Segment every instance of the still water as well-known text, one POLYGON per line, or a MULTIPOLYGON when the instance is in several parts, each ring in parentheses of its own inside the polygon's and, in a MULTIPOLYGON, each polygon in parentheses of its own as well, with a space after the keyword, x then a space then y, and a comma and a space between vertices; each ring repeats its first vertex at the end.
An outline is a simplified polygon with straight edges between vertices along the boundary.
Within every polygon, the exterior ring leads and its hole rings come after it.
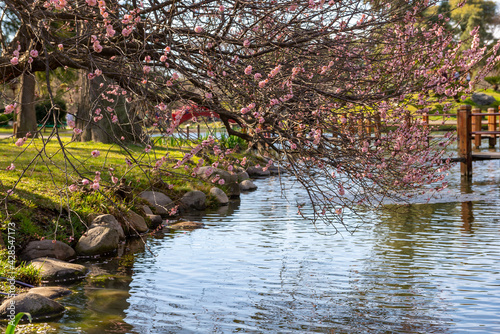
MULTIPOLYGON (((70 309, 56 326, 60 333, 400 333, 500 333, 500 161, 476 162, 474 182, 469 186, 460 185, 460 178, 455 167, 448 179, 450 186, 437 203, 415 204, 365 214, 365 222, 351 221, 350 225, 359 225, 355 233, 333 234, 330 226, 314 225, 297 217, 295 202, 306 202, 306 194, 296 187, 287 192, 287 198, 281 197, 279 180, 275 177, 256 180, 258 191, 241 195, 241 201, 220 210, 185 218, 204 222, 207 228, 188 232, 170 232, 147 238, 147 250, 137 242, 127 245, 130 254, 89 264, 93 275, 114 274, 97 282, 89 279, 73 287, 76 293, 61 301, 70 309), (473 201, 462 202, 464 192, 478 197, 473 201)), ((291 185, 293 181, 284 178, 285 184, 291 185)))

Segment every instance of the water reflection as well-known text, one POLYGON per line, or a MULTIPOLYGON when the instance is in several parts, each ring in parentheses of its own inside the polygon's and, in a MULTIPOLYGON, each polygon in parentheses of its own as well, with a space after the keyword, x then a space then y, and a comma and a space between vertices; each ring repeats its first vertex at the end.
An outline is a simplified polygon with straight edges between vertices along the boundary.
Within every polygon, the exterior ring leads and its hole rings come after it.
MULTIPOLYGON (((278 195, 279 181, 274 178, 256 180, 259 191, 242 195, 242 202, 233 202, 219 211, 190 214, 183 219, 204 222, 208 228, 192 231, 171 231, 149 238, 146 250, 139 242, 127 245, 128 250, 119 256, 91 265, 94 274, 117 274, 123 277, 93 282, 88 280, 77 287, 79 293, 69 297, 71 309, 61 321, 61 333, 75 333, 79 325, 85 333, 230 333, 234 332, 271 333, 419 333, 500 332, 500 296, 499 195, 499 172, 486 163, 475 165, 475 170, 488 171, 467 184, 460 183, 460 177, 453 173, 449 183, 452 194, 480 194, 491 201, 467 201, 386 207, 382 212, 363 212, 364 221, 354 235, 328 235, 330 227, 322 226, 315 227, 297 217, 295 203, 306 201, 308 195, 294 188, 285 200, 278 195)), ((359 224, 354 216, 348 218, 359 224)))

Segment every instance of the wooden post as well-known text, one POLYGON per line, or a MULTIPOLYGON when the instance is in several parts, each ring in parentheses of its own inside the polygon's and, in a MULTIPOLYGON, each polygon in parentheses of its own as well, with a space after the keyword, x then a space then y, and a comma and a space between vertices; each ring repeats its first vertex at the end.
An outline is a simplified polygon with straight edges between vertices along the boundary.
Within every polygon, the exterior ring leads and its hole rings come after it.
POLYGON ((424 128, 425 127, 427 128, 429 124, 429 117, 428 113, 424 113, 422 116, 422 120, 424 124, 424 128))
POLYGON ((358 134, 360 137, 363 136, 364 124, 364 117, 365 116, 361 115, 359 120, 358 121, 358 134))
POLYGON ((379 112, 376 112, 375 116, 375 136, 376 138, 380 138, 381 134, 381 116, 379 112))
POLYGON ((460 162, 461 175, 467 178, 472 178, 472 154, 471 131, 472 127, 470 113, 471 115, 471 105, 461 105, 458 111, 457 120, 458 139, 459 153, 459 157, 465 160, 460 162))
MULTIPOLYGON (((488 118, 488 131, 496 131, 496 115, 489 115, 488 118)), ((494 148, 496 145, 496 134, 491 134, 489 137, 489 148, 494 148)), ((495 108, 488 108, 488 113, 495 113, 495 108)))
POLYGON ((197 124, 197 139, 200 139, 201 134, 200 125, 201 124, 197 124))
MULTIPOLYGON (((472 131, 481 131, 482 129, 482 116, 473 116, 473 120, 472 121, 473 125, 472 127, 472 131)), ((482 139, 480 134, 475 134, 474 137, 474 145, 475 149, 481 148, 480 147, 481 143, 481 139, 482 139)), ((481 113, 481 109, 477 108, 473 108, 471 113, 481 113)))
POLYGON ((186 136, 189 141, 190 135, 190 130, 189 126, 186 126, 186 136))

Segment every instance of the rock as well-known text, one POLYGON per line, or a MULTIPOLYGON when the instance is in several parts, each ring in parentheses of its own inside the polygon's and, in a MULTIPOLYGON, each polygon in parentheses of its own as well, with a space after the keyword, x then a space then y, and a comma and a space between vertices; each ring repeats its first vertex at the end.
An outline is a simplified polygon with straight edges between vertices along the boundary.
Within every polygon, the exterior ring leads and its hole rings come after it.
POLYGON ((116 289, 128 291, 130 288, 130 283, 132 282, 132 278, 130 276, 122 275, 101 274, 97 276, 92 276, 86 279, 86 282, 90 283, 91 286, 96 287, 108 289, 116 289))
POLYGON ((270 175, 277 175, 285 173, 284 169, 277 166, 271 165, 268 169, 268 170, 270 173, 270 175))
POLYGON ((242 172, 237 173, 238 181, 239 182, 246 180, 248 180, 250 178, 248 173, 246 171, 242 171, 242 172))
POLYGON ((143 210, 146 215, 151 215, 153 214, 152 210, 148 207, 150 206, 144 205, 143 206, 143 210))
POLYGON ((214 196, 220 205, 227 205, 229 202, 229 200, 227 196, 224 191, 219 188, 215 187, 214 187, 210 189, 210 194, 214 196))
MULTIPOLYGON (((128 299, 130 298, 130 294, 129 289, 109 289, 101 289, 89 288, 85 290, 85 302, 87 307, 93 311, 99 314, 104 314, 108 317, 114 315, 118 316, 122 318, 123 316, 123 310, 128 308, 129 304, 128 299)), ((100 333, 108 332, 104 330, 100 333)))
POLYGON ((91 223, 89 228, 91 229, 95 227, 106 227, 114 230, 118 233, 120 241, 121 240, 125 240, 125 234, 121 225, 116 219, 113 215, 107 214, 103 214, 105 215, 99 215, 93 219, 92 223, 91 223))
POLYGON ((50 299, 53 299, 61 297, 72 293, 72 291, 66 288, 57 286, 44 286, 42 287, 36 287, 29 290, 28 293, 32 293, 40 295, 50 299))
POLYGON ((241 182, 239 186, 241 191, 252 191, 257 189, 257 187, 252 181, 248 180, 245 180, 241 182))
POLYGON ((154 229, 160 225, 163 221, 162 217, 160 215, 148 214, 146 216, 146 221, 150 228, 153 229, 154 229))
POLYGON ((56 317, 64 313, 65 309, 61 304, 41 295, 33 293, 23 293, 4 301, 0 306, 0 317, 6 319, 8 314, 23 312, 30 313, 33 318, 52 317, 56 317))
POLYGON ((168 224, 168 228, 175 229, 181 229, 190 230, 195 229, 202 228, 205 226, 204 224, 199 222, 186 221, 184 222, 180 222, 169 225, 168 224))
POLYGON ((132 211, 128 211, 127 214, 125 225, 125 229, 128 233, 126 234, 131 235, 135 235, 137 231, 137 233, 143 233, 147 231, 148 231, 148 227, 146 223, 144 218, 138 214, 132 211))
POLYGON ((241 191, 240 190, 239 184, 235 183, 230 183, 232 184, 227 185, 227 193, 229 198, 234 199, 239 198, 240 196, 241 191))
POLYGON ((495 98, 492 96, 488 95, 484 93, 473 93, 472 97, 471 98, 473 102, 479 105, 484 105, 482 106, 493 104, 491 103, 495 102, 495 98))
POLYGON ((228 172, 218 168, 214 168, 209 166, 205 166, 199 168, 196 174, 200 177, 205 180, 212 180, 218 174, 221 180, 222 178, 225 182, 225 184, 228 184, 237 182, 238 178, 236 174, 232 174, 228 172), (213 172, 209 173, 209 171, 210 170, 213 172))
POLYGON ((42 280, 47 281, 74 280, 73 279, 83 278, 89 270, 85 266, 77 264, 67 262, 51 258, 37 258, 30 262, 35 269, 40 269, 40 273, 42 280))
POLYGON ((152 191, 143 191, 139 196, 147 201, 153 209, 155 214, 169 214, 170 209, 175 206, 172 200, 166 195, 160 192, 152 191))
POLYGON ((199 191, 188 191, 180 200, 181 206, 184 208, 190 208, 198 210, 204 210, 206 206, 206 196, 203 192, 199 191))
POLYGON ((46 257, 55 258, 61 260, 66 260, 71 258, 75 256, 75 252, 72 247, 62 242, 54 240, 41 240, 39 241, 33 241, 29 242, 25 249, 21 252, 20 256, 21 260, 25 261, 29 261, 38 258, 42 257, 46 257))
POLYGON ((262 167, 261 167, 252 166, 248 167, 246 171, 250 177, 255 177, 270 176, 270 174, 269 170, 264 171, 262 167))
POLYGON ((76 246, 76 252, 80 255, 90 256, 103 254, 112 252, 117 249, 119 244, 120 236, 116 229, 111 228, 106 226, 95 226, 87 231, 79 240, 76 246))

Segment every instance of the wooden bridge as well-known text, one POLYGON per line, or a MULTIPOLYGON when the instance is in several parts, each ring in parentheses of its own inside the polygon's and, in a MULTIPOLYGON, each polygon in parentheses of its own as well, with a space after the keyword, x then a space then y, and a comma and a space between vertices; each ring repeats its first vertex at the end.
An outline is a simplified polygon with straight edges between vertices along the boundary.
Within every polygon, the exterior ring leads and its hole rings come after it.
POLYGON ((470 105, 462 105, 459 109, 457 115, 458 152, 460 157, 452 160, 460 162, 461 175, 467 178, 472 178, 472 162, 480 160, 489 160, 500 159, 500 152, 473 152, 472 147, 472 140, 474 137, 474 145, 476 149, 480 147, 482 138, 489 137, 489 148, 495 148, 497 141, 497 137, 500 133, 497 127, 497 116, 500 116, 500 113, 496 112, 494 108, 489 108, 487 113, 482 113, 479 108, 472 109, 470 105), (483 123, 482 120, 486 115, 488 122, 488 130, 483 132, 482 128, 483 123))

